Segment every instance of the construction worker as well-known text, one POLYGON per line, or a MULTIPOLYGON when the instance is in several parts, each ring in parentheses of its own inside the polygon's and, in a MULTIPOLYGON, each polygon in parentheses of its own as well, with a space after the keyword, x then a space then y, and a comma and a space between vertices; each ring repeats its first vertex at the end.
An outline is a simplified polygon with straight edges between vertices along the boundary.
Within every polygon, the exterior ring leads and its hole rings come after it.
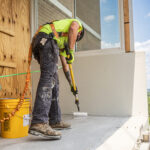
POLYGON ((61 111, 59 105, 59 83, 57 71, 58 71, 58 55, 62 63, 64 73, 70 85, 72 91, 74 95, 77 94, 77 89, 75 92, 72 87, 70 74, 68 64, 72 64, 74 60, 74 49, 76 41, 81 40, 84 34, 84 29, 81 23, 76 19, 64 19, 62 20, 54 21, 50 23, 47 23, 40 28, 38 34, 33 38, 32 43, 32 49, 34 57, 40 65, 41 74, 37 89, 35 102, 33 111, 32 116, 31 127, 30 125, 29 133, 35 135, 44 137, 52 139, 61 139, 61 133, 55 129, 66 129, 70 128, 70 124, 66 123, 61 120, 61 111), (69 48, 68 56, 67 58, 65 47, 67 43, 69 48))

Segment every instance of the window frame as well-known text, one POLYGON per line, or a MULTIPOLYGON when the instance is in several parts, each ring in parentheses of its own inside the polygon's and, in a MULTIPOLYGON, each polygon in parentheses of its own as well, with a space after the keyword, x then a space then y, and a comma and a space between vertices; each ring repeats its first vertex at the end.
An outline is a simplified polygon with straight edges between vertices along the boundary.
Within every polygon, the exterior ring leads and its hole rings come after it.
MULTIPOLYGON (((95 50, 91 50, 77 51, 77 53, 86 52, 86 53, 92 51, 96 51, 102 53, 119 52, 125 52, 125 48, 124 33, 124 19, 123 4, 123 0, 118 0, 118 9, 119 23, 120 39, 120 47, 113 48, 99 49, 95 50)), ((33 37, 33 35, 37 29, 38 27, 38 0, 31 0, 31 12, 30 16, 31 24, 31 37, 33 37)), ((74 0, 74 5, 73 3, 74 7, 73 5, 74 10, 73 13, 59 2, 58 0, 47 0, 56 6, 58 8, 70 17, 72 17, 76 18, 75 12, 76 14, 76 8, 75 3, 76 5, 76 0, 74 0), (69 16, 68 14, 69 10, 70 11, 69 16)), ((129 4, 130 8, 132 8, 132 0, 129 4)), ((133 32, 133 27, 132 29, 133 24, 131 24, 131 28, 133 32)), ((133 33, 130 33, 132 37, 133 37, 133 33)), ((131 41, 131 45, 133 41, 133 39, 132 38, 131 41)), ((132 12, 130 12, 130 15, 132 16, 132 12)), ((133 21, 132 18, 132 17, 131 17, 131 21, 133 21)), ((134 49, 132 48, 131 50, 133 51, 134 49)))

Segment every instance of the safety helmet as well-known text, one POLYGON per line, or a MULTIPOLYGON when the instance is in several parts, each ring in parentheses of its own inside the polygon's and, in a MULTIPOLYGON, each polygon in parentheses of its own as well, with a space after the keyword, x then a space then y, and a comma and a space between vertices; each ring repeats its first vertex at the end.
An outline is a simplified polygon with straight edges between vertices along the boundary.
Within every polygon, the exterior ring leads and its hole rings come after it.
POLYGON ((84 26, 82 24, 82 30, 80 36, 77 36, 76 42, 77 41, 78 42, 79 41, 83 38, 84 34, 84 26))

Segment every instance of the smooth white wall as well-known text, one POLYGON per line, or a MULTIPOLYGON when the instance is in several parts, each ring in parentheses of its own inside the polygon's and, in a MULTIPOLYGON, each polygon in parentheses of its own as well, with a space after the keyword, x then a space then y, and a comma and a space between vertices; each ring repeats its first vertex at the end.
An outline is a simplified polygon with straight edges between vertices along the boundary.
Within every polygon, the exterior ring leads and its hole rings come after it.
POLYGON ((135 55, 135 60, 134 77, 134 91, 133 95, 132 110, 132 115, 135 116, 148 116, 148 110, 147 93, 146 76, 146 68, 145 53, 143 52, 136 52, 135 55))
MULTIPOLYGON (((120 52, 112 53, 102 53, 98 51, 90 51, 88 52, 78 52, 75 57, 75 61, 73 65, 73 68, 75 76, 76 83, 79 91, 79 95, 80 105, 81 111, 87 112, 92 115, 113 116, 119 116, 144 115, 148 115, 147 106, 146 88, 145 67, 145 57, 144 53, 135 52, 129 53, 120 52)), ((59 70, 60 88, 60 101, 61 109, 63 114, 70 114, 75 111, 77 111, 76 105, 74 103, 74 97, 70 91, 70 88, 66 80, 62 70, 59 70)), ((39 73, 35 73, 33 76, 33 102, 35 97, 37 83, 39 78, 39 73)), ((37 70, 40 68, 34 60, 32 66, 32 70, 37 70)))
MULTIPOLYGON (((136 53, 126 53, 122 52, 118 53, 112 53, 104 54, 96 52, 95 53, 91 52, 86 53, 82 52, 76 54, 74 65, 73 65, 76 82, 79 90, 79 96, 81 111, 85 111, 92 115, 115 116, 126 116, 144 114, 144 115, 148 114, 147 109, 146 87, 145 84, 146 80, 145 75, 145 57, 144 53, 134 52, 136 53)), ((63 114, 69 114, 77 110, 74 104, 74 98, 71 93, 62 71, 59 72, 60 80, 60 101, 63 114)))

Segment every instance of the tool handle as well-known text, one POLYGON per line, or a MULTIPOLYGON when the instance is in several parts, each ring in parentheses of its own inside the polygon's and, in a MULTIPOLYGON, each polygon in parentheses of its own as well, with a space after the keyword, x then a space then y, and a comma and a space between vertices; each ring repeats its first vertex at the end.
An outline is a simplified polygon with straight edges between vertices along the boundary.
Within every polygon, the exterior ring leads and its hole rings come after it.
MULTIPOLYGON (((73 69, 72 68, 72 64, 69 64, 69 68, 71 76, 73 88, 75 91, 77 90, 76 87, 74 76, 73 69)), ((68 59, 69 57, 69 47, 67 43, 65 43, 65 48, 68 59)))
POLYGON ((69 66, 71 76, 73 89, 76 91, 77 90, 76 87, 74 76, 72 66, 70 63, 69 66))

